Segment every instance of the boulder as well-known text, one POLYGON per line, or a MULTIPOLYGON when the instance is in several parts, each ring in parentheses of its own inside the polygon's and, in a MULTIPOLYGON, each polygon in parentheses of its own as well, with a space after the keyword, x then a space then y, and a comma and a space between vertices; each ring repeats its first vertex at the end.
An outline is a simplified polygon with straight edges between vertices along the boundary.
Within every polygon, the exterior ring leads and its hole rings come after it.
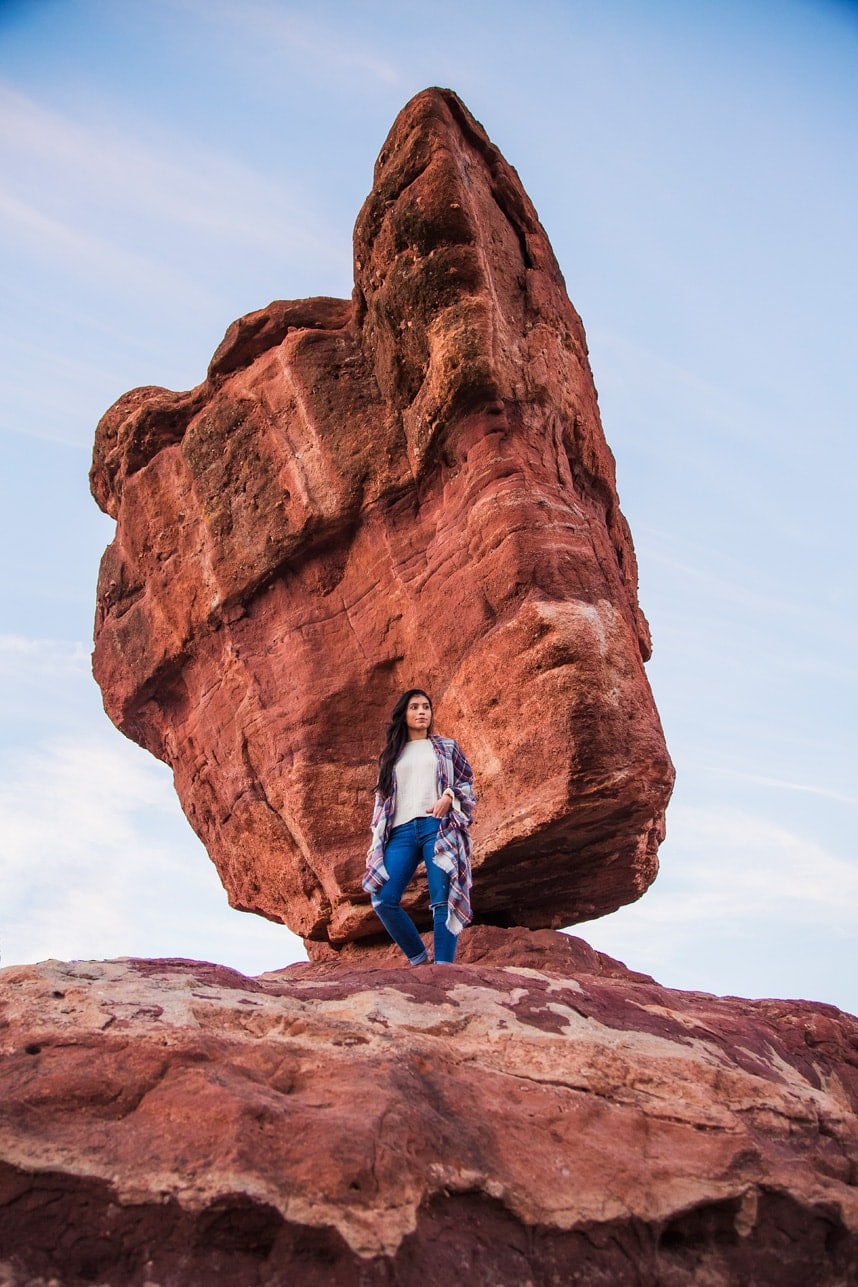
POLYGON ((485 927, 468 932, 461 964, 411 968, 357 960, 298 965, 252 979, 216 965, 176 960, 45 963, 0 971, 0 1280, 9 1287, 119 1283, 182 1287, 200 1283, 428 1287, 461 1280, 479 1287, 545 1285, 826 1287, 858 1281, 858 1020, 828 1005, 768 1000, 751 1001, 672 991, 564 935, 485 927))
MULTIPOLYGON (((377 161, 373 188, 356 222, 354 297, 276 302, 230 326, 202 384, 186 393, 140 388, 119 399, 98 425, 91 476, 94 497, 117 524, 99 576, 93 667, 109 716, 122 731, 171 766, 183 809, 214 862, 233 906, 284 922, 307 940, 337 946, 378 935, 380 929, 361 886, 377 753, 398 692, 417 684, 434 695, 437 731, 457 738, 475 768, 480 808, 474 830, 474 902, 479 922, 501 926, 560 927, 602 915, 640 897, 654 878, 673 772, 644 668, 651 639, 637 600, 636 557, 616 493, 613 458, 603 436, 585 337, 549 243, 517 176, 452 91, 433 89, 416 96, 399 115, 377 161)), ((425 888, 416 885, 412 908, 421 926, 429 924, 425 888)))

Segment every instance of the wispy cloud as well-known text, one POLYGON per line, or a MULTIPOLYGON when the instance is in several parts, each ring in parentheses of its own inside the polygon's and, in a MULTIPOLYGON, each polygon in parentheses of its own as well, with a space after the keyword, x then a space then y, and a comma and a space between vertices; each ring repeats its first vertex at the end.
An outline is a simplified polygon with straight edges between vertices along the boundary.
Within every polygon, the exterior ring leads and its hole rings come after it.
POLYGON ((807 585, 783 581, 765 563, 742 560, 714 544, 708 545, 685 538, 678 555, 676 535, 644 523, 636 528, 636 546, 640 566, 644 569, 650 601, 656 597, 661 617, 661 637, 680 631, 686 640, 696 637, 695 651, 705 650, 720 665, 788 671, 791 675, 818 676, 852 686, 858 677, 858 667, 853 660, 858 644, 858 630, 849 615, 849 602, 809 602, 807 585), (688 612, 689 601, 700 605, 700 611, 688 612))
MULTIPOLYGON (((4 398, 0 408, 0 430, 90 450, 92 433, 98 414, 110 399, 111 391, 119 392, 120 380, 103 353, 100 360, 89 361, 59 350, 56 345, 36 342, 8 333, 3 336, 7 368, 4 372, 4 398), (27 410, 27 417, 21 416, 24 406, 27 410)), ((110 331, 109 320, 83 316, 78 323, 96 333, 110 331)), ((122 328, 114 326, 110 338, 114 340, 122 328)))
POLYGON ((660 877, 640 901, 612 915, 580 927, 582 935, 595 946, 657 976, 672 985, 745 995, 808 996, 858 1009, 858 991, 854 970, 854 945, 858 931, 858 862, 833 853, 815 840, 768 817, 736 808, 712 808, 676 805, 670 809, 660 877))
POLYGON ((620 333, 594 328, 588 334, 602 380, 609 384, 614 398, 619 402, 627 395, 646 408, 653 423, 658 422, 659 430, 647 443, 647 450, 672 457, 678 451, 691 454, 698 450, 702 429, 717 428, 719 438, 740 443, 745 448, 751 443, 766 444, 777 441, 779 426, 770 408, 764 416, 756 403, 738 399, 725 383, 717 384, 666 356, 664 351, 651 348, 620 333), (668 435, 662 413, 666 407, 671 413, 666 425, 673 424, 678 432, 668 435))
POLYGON ((246 46, 252 46, 267 57, 275 56, 281 63, 296 65, 304 76, 310 70, 326 82, 336 75, 351 74, 364 81, 376 82, 386 86, 398 86, 403 79, 392 63, 366 42, 343 33, 341 20, 340 29, 270 0, 247 0, 238 8, 227 0, 176 0, 176 7, 192 12, 199 18, 226 28, 246 46))
POLYGON ((23 670, 35 672, 41 677, 52 676, 80 676, 89 670, 89 651, 82 642, 28 637, 20 634, 6 633, 0 635, 0 675, 12 675, 19 681, 23 670))
POLYGON ((5 227, 7 238, 23 244, 41 259, 55 257, 77 274, 104 273, 126 286, 162 293, 176 288, 176 277, 153 261, 112 242, 109 237, 94 235, 48 215, 34 206, 0 191, 0 226, 5 227))
POLYGON ((128 110, 112 113, 110 101, 79 101, 72 113, 58 111, 0 83, 0 237, 7 306, 4 341, 7 371, 0 425, 8 431, 83 444, 102 411, 130 384, 160 383, 183 389, 197 383, 226 325, 239 313, 261 306, 276 294, 348 293, 351 285, 351 246, 347 230, 332 228, 312 193, 271 164, 266 173, 238 157, 128 110), (28 324, 42 346, 40 352, 20 352, 15 346, 28 324))
POLYGON ((252 973, 304 958, 301 943, 284 928, 230 909, 213 866, 182 815, 168 770, 112 729, 103 714, 90 670, 89 648, 80 642, 33 638, 11 633, 0 635, 0 950, 4 964, 47 958, 97 958, 119 955, 181 955, 215 960, 252 973), (23 727, 32 735, 28 746, 19 733, 23 727), (7 727, 12 733, 11 746, 2 740, 7 727))
POLYGON ((680 805, 670 811, 670 837, 665 848, 665 861, 670 871, 669 898, 680 900, 683 917, 706 919, 716 905, 733 920, 754 919, 762 914, 806 925, 814 922, 858 930, 858 863, 830 853, 817 842, 769 818, 735 808, 705 808, 680 805))
POLYGON ((715 766, 700 766, 707 772, 736 781, 769 787, 787 792, 812 795, 851 806, 858 806, 858 796, 846 794, 826 787, 808 783, 801 783, 784 780, 779 778, 753 774, 715 766))
POLYGON ((0 756, 0 798, 2 950, 4 964, 56 957, 71 959, 132 955, 202 955, 253 973, 304 957, 300 942, 284 928, 229 909, 216 876, 202 848, 180 818, 167 773, 118 736, 107 735, 77 739, 66 738, 31 751, 0 756))
MULTIPOLYGON (((0 86, 0 169, 4 175, 0 204, 0 222, 17 234, 37 239, 67 257, 82 256, 87 268, 97 259, 105 270, 136 282, 159 265, 151 235, 146 255, 130 249, 149 224, 189 233, 207 243, 282 251, 287 244, 294 252, 328 263, 337 254, 300 186, 263 174, 225 152, 215 153, 175 134, 161 138, 143 137, 144 123, 122 129, 108 121, 78 121, 47 108, 7 86, 0 86)), ((348 247, 342 247, 339 257, 348 260, 348 247)))
POLYGON ((89 718, 102 719, 97 691, 90 672, 89 647, 80 641, 32 638, 8 633, 0 636, 0 746, 6 739, 21 745, 28 738, 34 742, 49 730, 67 735, 89 718))

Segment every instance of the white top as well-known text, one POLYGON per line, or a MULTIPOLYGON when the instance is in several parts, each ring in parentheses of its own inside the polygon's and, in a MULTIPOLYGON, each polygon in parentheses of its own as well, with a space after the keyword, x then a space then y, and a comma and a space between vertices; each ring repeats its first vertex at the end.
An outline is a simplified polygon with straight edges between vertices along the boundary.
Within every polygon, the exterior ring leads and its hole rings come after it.
POLYGON ((437 765, 435 751, 429 737, 407 741, 395 763, 396 785, 396 806, 391 823, 393 828, 420 816, 428 816, 437 801, 436 787, 437 765))

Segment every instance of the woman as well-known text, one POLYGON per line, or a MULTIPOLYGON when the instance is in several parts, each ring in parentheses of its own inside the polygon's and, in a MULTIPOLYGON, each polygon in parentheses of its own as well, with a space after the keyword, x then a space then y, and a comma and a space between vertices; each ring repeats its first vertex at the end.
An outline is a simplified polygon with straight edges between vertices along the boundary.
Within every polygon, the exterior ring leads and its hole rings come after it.
POLYGON ((401 695, 394 707, 381 754, 372 823, 372 837, 363 884, 384 927, 412 965, 424 964, 429 957, 412 919, 401 906, 402 896, 422 860, 426 865, 433 920, 435 963, 453 963, 459 932, 472 920, 469 893, 471 884, 469 828, 475 805, 472 770, 455 741, 432 734, 432 701, 422 689, 410 689, 401 695))

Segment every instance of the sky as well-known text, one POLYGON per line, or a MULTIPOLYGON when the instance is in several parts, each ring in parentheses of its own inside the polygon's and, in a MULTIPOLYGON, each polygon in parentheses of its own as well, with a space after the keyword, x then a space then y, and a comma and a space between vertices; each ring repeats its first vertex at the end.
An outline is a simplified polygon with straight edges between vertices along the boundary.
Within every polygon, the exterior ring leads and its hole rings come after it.
POLYGON ((117 733, 104 714, 89 664, 97 566, 114 528, 89 497, 87 477, 96 422, 118 396, 136 385, 195 386, 230 321, 275 299, 351 293, 351 229, 387 131, 406 100, 430 84, 453 87, 518 171, 544 223, 586 329, 602 415, 640 565, 640 597, 655 639, 648 672, 678 774, 657 881, 640 902, 574 932, 667 985, 721 994, 816 999, 858 1013, 856 463, 858 252, 858 5, 828 0, 676 0, 450 0, 319 0, 312 6, 285 0, 6 0, 0 6, 0 523, 0 950, 3 964, 134 955, 208 958, 253 974, 303 958, 302 944, 287 929, 230 909, 211 862, 182 815, 167 769, 117 733))

